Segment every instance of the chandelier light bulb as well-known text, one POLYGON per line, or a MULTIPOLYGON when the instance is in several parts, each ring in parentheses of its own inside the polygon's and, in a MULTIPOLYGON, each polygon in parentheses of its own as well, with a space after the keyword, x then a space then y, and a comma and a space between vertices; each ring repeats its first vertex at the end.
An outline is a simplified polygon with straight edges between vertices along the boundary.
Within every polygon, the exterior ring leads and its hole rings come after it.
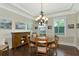
POLYGON ((40 21, 43 22, 43 20, 40 21))
POLYGON ((34 20, 38 21, 40 18, 41 17, 38 17, 34 20))
POLYGON ((48 21, 48 18, 44 19, 47 21, 48 21))
POLYGON ((40 18, 41 17, 36 18, 39 20, 40 18))
POLYGON ((43 16, 41 15, 38 17, 41 18, 43 16))
POLYGON ((45 20, 45 17, 43 17, 41 18, 45 20))

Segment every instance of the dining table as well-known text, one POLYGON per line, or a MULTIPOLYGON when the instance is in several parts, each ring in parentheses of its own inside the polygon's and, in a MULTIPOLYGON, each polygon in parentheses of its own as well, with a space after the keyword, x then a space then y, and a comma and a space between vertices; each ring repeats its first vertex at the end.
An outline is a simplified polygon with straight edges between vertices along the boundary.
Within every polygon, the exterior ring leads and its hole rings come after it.
POLYGON ((48 41, 48 45, 53 44, 51 43, 55 43, 55 42, 54 38, 42 37, 38 37, 30 39, 30 42, 34 44, 36 43, 36 39, 42 39, 40 40, 47 39, 48 41))

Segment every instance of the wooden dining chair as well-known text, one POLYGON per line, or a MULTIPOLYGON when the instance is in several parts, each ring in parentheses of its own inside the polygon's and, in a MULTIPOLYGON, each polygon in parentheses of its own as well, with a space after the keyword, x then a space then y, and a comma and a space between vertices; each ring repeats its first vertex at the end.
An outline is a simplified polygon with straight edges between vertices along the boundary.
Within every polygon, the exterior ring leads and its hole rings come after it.
POLYGON ((53 49, 53 55, 57 56, 57 52, 58 44, 59 37, 58 36, 54 36, 53 40, 54 38, 54 42, 51 42, 53 43, 48 46, 50 47, 48 48, 53 49))
MULTIPOLYGON (((37 34, 35 33, 33 34, 32 35, 30 39, 31 40, 35 40, 37 36, 37 34)), ((29 43, 30 47, 35 47, 35 44, 30 41, 30 45, 29 43)))
POLYGON ((37 48, 36 54, 39 55, 43 55, 41 56, 45 55, 48 55, 48 39, 47 38, 43 39, 37 38, 36 41, 36 50, 37 48))
POLYGON ((2 55, 3 56, 8 56, 9 54, 9 47, 8 42, 4 42, 5 44, 4 46, 3 44, 2 55))
MULTIPOLYGON (((29 42, 29 54, 32 55, 33 55, 33 50, 34 52, 33 48, 34 50, 36 46, 35 47, 35 43, 31 42, 36 39, 37 35, 36 33, 35 33, 31 35, 29 42)), ((35 52, 35 54, 36 54, 36 53, 35 52)))
MULTIPOLYGON (((30 39, 30 40, 34 41, 33 40, 35 41, 38 36, 39 38, 40 34, 34 33, 33 33, 30 39)), ((33 47, 35 47, 35 43, 30 42, 30 46, 33 47)))

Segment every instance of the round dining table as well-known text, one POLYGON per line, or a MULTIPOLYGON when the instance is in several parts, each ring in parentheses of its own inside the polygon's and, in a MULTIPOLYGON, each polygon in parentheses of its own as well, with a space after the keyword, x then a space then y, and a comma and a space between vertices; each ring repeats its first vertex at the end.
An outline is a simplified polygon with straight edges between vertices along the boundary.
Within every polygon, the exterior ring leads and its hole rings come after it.
POLYGON ((38 37, 30 39, 30 42, 34 44, 36 43, 36 39, 42 39, 40 40, 47 39, 48 41, 48 45, 53 44, 51 43, 55 43, 55 40, 51 38, 45 37, 38 37))

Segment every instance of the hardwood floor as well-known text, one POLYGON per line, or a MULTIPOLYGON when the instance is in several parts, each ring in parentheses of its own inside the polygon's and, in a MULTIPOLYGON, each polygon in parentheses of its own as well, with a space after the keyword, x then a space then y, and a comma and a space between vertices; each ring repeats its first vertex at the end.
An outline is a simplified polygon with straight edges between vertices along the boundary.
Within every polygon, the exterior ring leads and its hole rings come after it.
MULTIPOLYGON (((9 56, 36 56, 36 48, 32 47, 31 50, 30 52, 30 50, 27 46, 24 46, 20 47, 15 50, 12 50, 14 49, 9 50, 9 56)), ((74 47, 63 45, 59 45, 59 48, 57 50, 57 56, 79 56, 79 51, 74 47)), ((48 54, 48 56, 53 56, 53 52, 51 48, 50 51, 48 54)))

